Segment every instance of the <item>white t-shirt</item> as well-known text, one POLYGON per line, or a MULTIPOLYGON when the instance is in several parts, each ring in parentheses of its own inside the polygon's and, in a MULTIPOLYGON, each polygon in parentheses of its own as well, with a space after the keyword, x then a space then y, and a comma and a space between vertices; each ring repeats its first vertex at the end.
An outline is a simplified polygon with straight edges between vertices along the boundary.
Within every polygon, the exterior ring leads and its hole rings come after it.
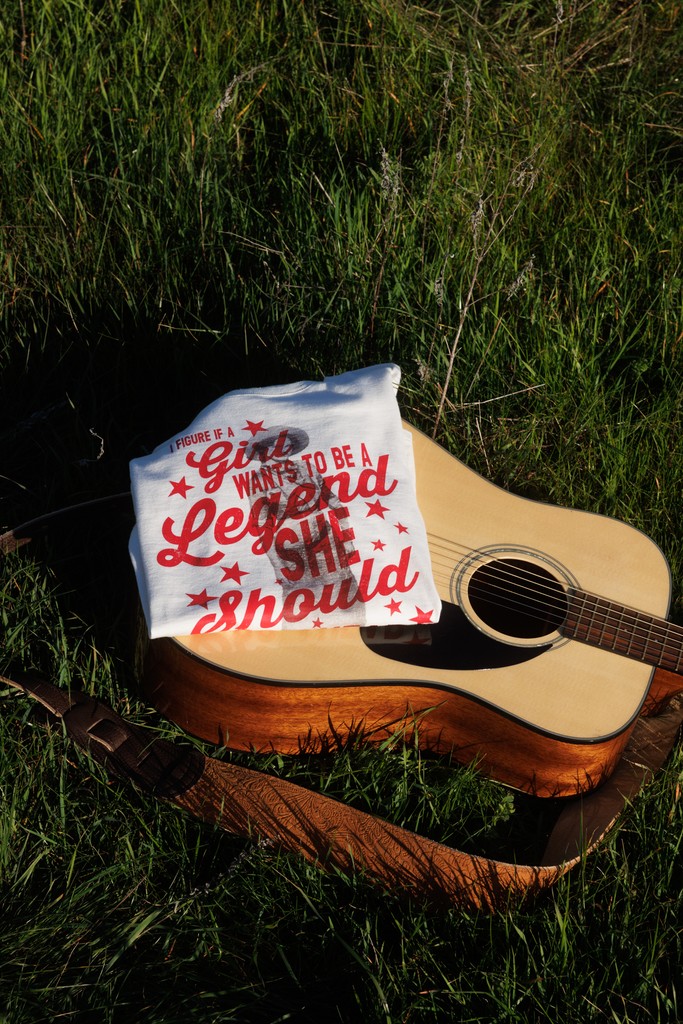
POLYGON ((425 527, 417 504, 411 435, 402 427, 396 395, 400 379, 399 367, 387 363, 312 382, 230 392, 203 410, 188 428, 129 466, 137 522, 130 541, 130 551, 151 638, 239 629, 310 629, 351 625, 404 625, 438 621, 441 605, 432 576, 425 527))

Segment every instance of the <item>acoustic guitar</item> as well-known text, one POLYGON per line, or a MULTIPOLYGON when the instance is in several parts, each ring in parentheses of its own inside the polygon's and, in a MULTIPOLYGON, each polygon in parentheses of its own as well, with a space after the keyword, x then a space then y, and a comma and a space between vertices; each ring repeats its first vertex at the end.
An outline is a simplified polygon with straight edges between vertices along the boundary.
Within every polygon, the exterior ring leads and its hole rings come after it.
POLYGON ((610 518, 535 502, 508 493, 477 475, 416 429, 413 434, 418 500, 427 527, 433 571, 444 607, 438 623, 395 628, 345 628, 267 632, 235 631, 155 640, 148 643, 145 694, 161 712, 189 732, 213 743, 237 749, 288 753, 328 751, 357 738, 378 743, 397 733, 425 750, 478 766, 497 780, 540 796, 566 796, 587 792, 603 782, 615 768, 639 714, 655 712, 683 686, 683 628, 666 621, 670 598, 670 571, 661 550, 640 531, 610 518))

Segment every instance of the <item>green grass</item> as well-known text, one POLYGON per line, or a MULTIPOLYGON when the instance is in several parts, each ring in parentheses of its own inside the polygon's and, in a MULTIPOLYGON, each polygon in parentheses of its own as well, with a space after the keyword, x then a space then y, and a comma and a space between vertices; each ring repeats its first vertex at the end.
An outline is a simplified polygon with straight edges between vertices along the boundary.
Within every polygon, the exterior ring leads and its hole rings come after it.
MULTIPOLYGON (((389 359, 402 365, 404 414, 469 464, 517 494, 621 517, 657 540, 672 566, 674 620, 683 621, 681 405, 683 354, 681 12, 675 0, 408 4, 387 0, 288 3, 25 0, 0 12, 0 371, 2 375, 0 523, 4 528, 61 505, 126 489, 129 462, 183 426, 208 402, 234 387, 319 376, 389 359)), ((111 779, 53 728, 46 730, 30 701, 10 690, 0 701, 0 1020, 20 1024, 48 1021, 308 1021, 674 1022, 682 1018, 681 750, 601 847, 548 895, 493 915, 432 911, 356 878, 324 876, 303 863, 216 831, 111 779)), ((129 520, 107 511, 2 564, 2 666, 6 672, 37 671, 63 686, 80 685, 166 735, 180 735, 139 699, 130 642, 134 601, 125 551, 129 520)), ((399 747, 378 751, 353 746, 321 759, 234 756, 448 842, 533 855, 544 823, 536 805, 483 778, 399 747)))

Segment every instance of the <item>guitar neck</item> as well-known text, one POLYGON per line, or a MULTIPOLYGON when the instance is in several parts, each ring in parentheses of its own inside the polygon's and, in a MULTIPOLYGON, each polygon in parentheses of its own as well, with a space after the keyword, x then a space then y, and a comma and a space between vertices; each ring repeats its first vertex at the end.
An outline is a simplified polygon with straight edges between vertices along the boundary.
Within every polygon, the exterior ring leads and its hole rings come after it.
POLYGON ((571 590, 568 595, 568 609, 566 618, 560 630, 563 636, 640 661, 677 674, 683 674, 683 628, 660 618, 646 614, 580 590, 571 590))

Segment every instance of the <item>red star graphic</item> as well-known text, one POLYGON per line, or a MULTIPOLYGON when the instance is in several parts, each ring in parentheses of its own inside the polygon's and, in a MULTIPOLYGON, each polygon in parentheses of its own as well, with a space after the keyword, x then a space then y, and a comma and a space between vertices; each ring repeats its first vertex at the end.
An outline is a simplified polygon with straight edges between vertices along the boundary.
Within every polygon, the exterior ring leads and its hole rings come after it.
POLYGON ((373 549, 383 551, 386 545, 385 542, 383 542, 379 539, 373 542, 373 549))
POLYGON ((220 566, 224 573, 221 582, 231 580, 235 582, 239 585, 241 585, 241 580, 243 576, 249 575, 249 572, 240 569, 237 561, 231 567, 224 566, 220 566))
POLYGON ((395 523, 397 524, 394 524, 396 529, 398 530, 399 535, 404 533, 408 533, 408 528, 404 525, 399 522, 395 523))
POLYGON ((322 620, 318 618, 316 618, 313 622, 312 624, 314 628, 321 628, 322 626, 322 620))
POLYGON ((416 616, 409 620, 419 624, 430 623, 433 615, 433 610, 425 611, 416 606, 416 616))
POLYGON ((200 606, 206 609, 208 608, 208 603, 216 599, 216 596, 209 596, 205 587, 203 591, 197 594, 187 593, 186 595, 191 599, 187 607, 200 606))
POLYGON ((188 484, 184 476, 178 481, 169 481, 172 488, 168 496, 172 496, 178 494, 185 498, 186 498, 188 490, 193 489, 194 485, 188 484))
POLYGON ((263 420, 257 422, 253 422, 248 420, 246 422, 246 426, 241 429, 250 431, 252 437, 256 435, 259 432, 265 432, 265 428, 263 426, 263 420))
POLYGON ((366 502, 368 506, 369 510, 365 517, 368 517, 375 515, 384 518, 384 512, 388 511, 388 507, 383 506, 378 498, 374 503, 366 502))
POLYGON ((400 611, 401 602, 393 599, 389 603, 384 606, 389 609, 392 615, 400 611))

